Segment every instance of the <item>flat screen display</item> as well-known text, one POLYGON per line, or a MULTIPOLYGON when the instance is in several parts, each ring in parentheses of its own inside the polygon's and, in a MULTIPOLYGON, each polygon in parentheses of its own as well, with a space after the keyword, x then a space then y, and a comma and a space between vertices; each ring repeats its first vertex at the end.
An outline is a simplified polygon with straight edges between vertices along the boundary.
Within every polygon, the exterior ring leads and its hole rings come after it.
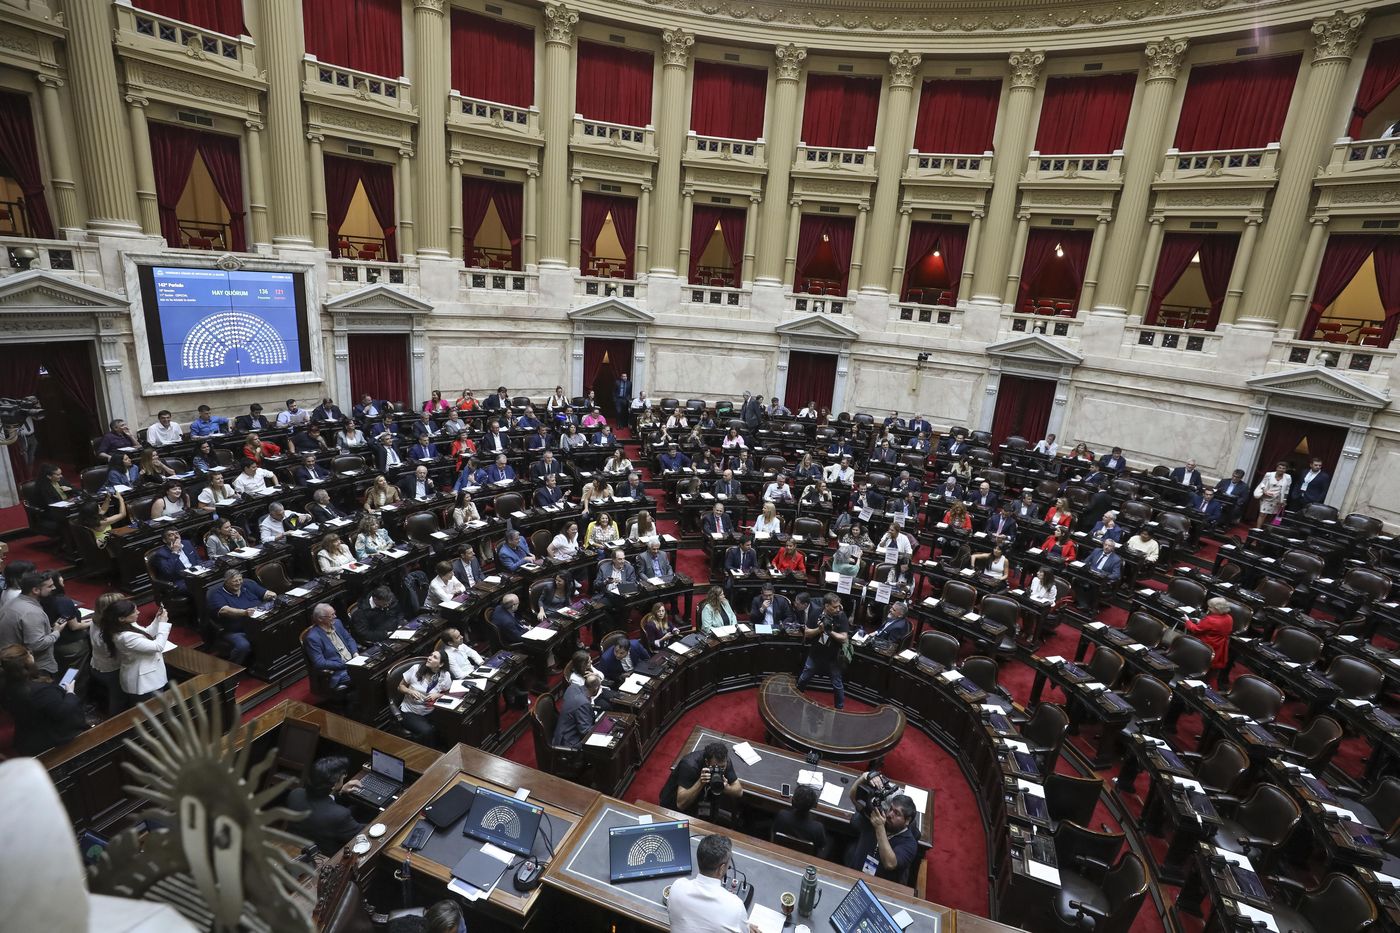
POLYGON ((688 820, 610 827, 609 835, 610 882, 615 883, 648 879, 675 875, 690 875, 692 864, 688 820))
POLYGON ((829 917, 830 923, 836 933, 901 933, 901 928, 863 879, 855 884, 829 917))
POLYGON ((263 375, 311 371, 302 273, 161 266, 141 266, 138 270, 155 382, 238 378, 263 375))
POLYGON ((528 856, 531 852, 537 831, 544 812, 541 807, 479 787, 464 825, 464 833, 484 842, 489 842, 516 854, 528 856))

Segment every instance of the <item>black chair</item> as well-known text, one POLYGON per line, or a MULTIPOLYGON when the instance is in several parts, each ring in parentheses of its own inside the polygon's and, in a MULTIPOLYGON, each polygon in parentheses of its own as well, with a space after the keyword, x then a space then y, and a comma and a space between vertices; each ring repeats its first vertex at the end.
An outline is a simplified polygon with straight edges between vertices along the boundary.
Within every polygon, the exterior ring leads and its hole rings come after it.
POLYGON ((1246 855, 1260 868, 1268 872, 1276 865, 1279 854, 1303 817, 1298 805, 1290 795, 1272 784, 1261 783, 1243 800, 1230 795, 1215 795, 1212 802, 1223 817, 1223 824, 1215 834, 1214 844, 1229 851, 1246 855))
POLYGON ((1021 730, 1023 738, 1039 761, 1042 774, 1047 775, 1054 773, 1069 727, 1069 717, 1061 706, 1050 703, 1041 703, 1021 730))
POLYGON ((1090 931, 1094 933, 1123 933, 1131 928, 1147 892, 1148 882, 1146 869, 1141 859, 1133 852, 1125 852, 1113 867, 1085 862, 1082 870, 1061 871, 1061 886, 1054 908, 1054 921, 1057 929, 1063 931, 1090 931))
POLYGON ((1358 933, 1374 928, 1378 922, 1378 908, 1370 896, 1350 877, 1335 872, 1326 876, 1319 887, 1309 890, 1295 880, 1285 877, 1270 877, 1271 887, 1282 896, 1275 899, 1274 918, 1279 929, 1299 933, 1358 933), (1279 907, 1278 900, 1290 900, 1292 905, 1279 907))
POLYGON ((959 667, 960 672, 971 681, 980 689, 989 694, 997 694, 1010 702, 1010 697, 1006 690, 998 682, 998 667, 996 661, 992 658, 980 655, 973 655, 966 658, 959 667))
POLYGON ((1360 822, 1384 834, 1389 834, 1400 827, 1400 778, 1391 776, 1382 779, 1367 795, 1347 798, 1348 807, 1360 818, 1360 822))
POLYGON ((1331 661, 1325 675, 1341 688, 1343 697, 1356 699, 1375 700, 1384 685, 1384 674, 1377 666, 1364 659, 1343 655, 1339 655, 1331 661))
POLYGON ((1154 617, 1142 612, 1134 612, 1129 615, 1125 625, 1125 632, 1137 642, 1151 648, 1155 648, 1161 644, 1166 628, 1165 624, 1154 617))
POLYGON ((1111 689, 1116 685, 1125 665, 1125 661, 1121 654, 1110 648, 1099 646, 1086 666, 1087 673, 1096 681, 1111 689))
POLYGON ((1182 634, 1172 642, 1168 654, 1169 659, 1178 666, 1173 678, 1173 684, 1185 679, 1200 679, 1209 672, 1214 650, 1194 636, 1182 634))
POLYGON ((1085 778, 1051 772, 1043 781, 1046 806, 1052 831, 1063 821, 1068 821, 1084 826, 1090 823, 1100 798, 1103 787, 1102 781, 1097 778, 1085 778))
POLYGON ((1330 763, 1336 752, 1344 735, 1342 727, 1331 717, 1318 715, 1303 730, 1297 730, 1276 721, 1272 726, 1275 730, 1291 734, 1290 745, 1282 751, 1286 757, 1303 765, 1315 773, 1321 774, 1330 763))
POLYGON ((1149 735, 1157 735, 1169 709, 1172 694, 1170 688, 1158 678, 1148 674, 1139 674, 1132 683, 1124 698, 1134 709, 1133 718, 1124 728, 1124 732, 1139 732, 1149 735))
POLYGON ((1285 581, 1274 578, 1265 578, 1257 583, 1254 588, 1256 593, 1260 596, 1265 606, 1269 608, 1286 608, 1292 600, 1295 592, 1294 587, 1285 581))
POLYGON ((1217 743, 1206 756, 1184 751, 1178 753, 1182 759, 1193 764, 1195 778, 1210 794, 1228 794, 1235 790, 1239 783, 1250 770, 1250 762, 1248 756, 1240 746, 1229 740, 1224 740, 1217 743))
POLYGON ((1004 626, 1005 631, 994 648, 998 656, 1008 656, 1014 652, 1016 638, 1020 628, 1020 604, 1009 596, 991 595, 983 599, 980 608, 981 613, 987 621, 1004 626))
POLYGON ((933 631, 926 631, 919 636, 918 651, 920 655, 936 662, 946 668, 954 668, 957 664, 957 658, 960 647, 960 641, 956 638, 943 632, 933 631))
POLYGON ((1236 679, 1231 686, 1228 698, 1242 713, 1263 724, 1269 724, 1275 720, 1284 700, 1284 693, 1266 679, 1253 675, 1245 675, 1236 679))
POLYGON ((1321 657, 1323 644, 1321 639, 1307 630, 1293 626, 1283 626, 1275 630, 1272 640, 1273 646, 1291 661, 1307 666, 1314 664, 1321 657))
POLYGON ((412 737, 403 723, 403 715, 400 705, 402 696, 398 689, 403 680, 404 674, 412 667, 425 661, 426 657, 418 656, 399 661, 390 668, 385 680, 385 689, 391 723, 397 733, 404 736, 412 737))

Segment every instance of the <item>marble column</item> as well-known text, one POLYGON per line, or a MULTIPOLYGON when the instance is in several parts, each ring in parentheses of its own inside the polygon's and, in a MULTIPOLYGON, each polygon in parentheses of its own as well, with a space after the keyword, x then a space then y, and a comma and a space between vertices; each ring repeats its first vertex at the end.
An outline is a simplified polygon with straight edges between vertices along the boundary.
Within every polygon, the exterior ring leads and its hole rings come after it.
POLYGON ((538 209, 539 169, 532 166, 526 169, 526 178, 523 195, 522 212, 522 264, 526 269, 538 265, 538 209))
POLYGON ((1343 448, 1332 477, 1324 503, 1341 510, 1346 500, 1347 493, 1356 473, 1369 429, 1369 424, 1363 423, 1358 424, 1354 423, 1348 429, 1343 448))
POLYGON ((96 233, 127 236, 141 233, 140 214, 136 198, 131 135, 123 120, 116 60, 112 47, 113 27, 111 0, 71 0, 65 4, 66 55, 79 157, 84 176, 89 228, 96 233))
POLYGON ((652 193, 652 186, 644 183, 640 186, 641 190, 636 221, 635 253, 633 265, 633 279, 640 278, 643 271, 649 268, 650 248, 651 243, 650 204, 652 193))
MULTIPOLYGON (((1305 316, 1328 235, 1329 216, 1324 215, 1312 217, 1303 256, 1296 273, 1289 300, 1286 318, 1295 328, 1301 326, 1305 316)), ((1312 335, 1296 335, 1302 339, 1312 335)))
POLYGON ((774 105, 767 148, 768 169, 761 212, 757 261, 757 282, 778 286, 786 280, 784 272, 789 245, 785 238, 792 228, 789 206, 790 175, 797 130, 798 84, 807 51, 803 48, 790 44, 776 47, 774 105))
MULTIPOLYGON (((124 99, 127 104, 136 182, 136 195, 142 232, 153 237, 162 235, 157 197, 149 129, 145 111, 149 103, 148 99, 136 94, 127 94, 124 99)), ((167 243, 168 248, 180 248, 181 242, 167 243)))
POLYGON ((1062 375, 1056 382, 1052 403, 1052 408, 1047 423, 1046 434, 1058 434, 1062 433, 1069 395, 1070 385, 1070 378, 1066 375, 1062 375))
POLYGON ((1020 262, 1022 253, 1007 252, 1016 220, 1019 179, 1025 169, 1035 90, 1046 55, 1042 52, 1026 50, 1010 55, 1010 81, 1003 126, 994 161, 994 178, 978 248, 978 261, 974 271, 972 300, 985 304, 1000 305, 1007 282, 1008 270, 1020 262))
POLYGON ((1001 373, 999 365, 995 365, 987 372, 983 388, 983 397, 978 422, 978 430, 990 431, 993 423, 999 390, 1001 373))
MULTIPOLYGON (((680 209, 679 257, 676 270, 683 279, 687 279, 690 265, 691 241, 693 237, 693 208, 694 190, 690 185, 683 188, 680 209)), ((667 222, 658 212, 657 225, 663 225, 667 222)), ((659 192, 655 201, 663 200, 659 192)), ((660 230, 658 229, 658 239, 660 239, 660 230)))
POLYGON ((1105 242, 1111 215, 1101 213, 1097 218, 1096 226, 1092 237, 1090 249, 1086 262, 1084 278, 1077 307, 1082 310, 1094 307, 1095 295, 1100 277, 1100 271, 1105 250, 1105 242))
MULTIPOLYGON (((322 249, 330 249, 328 239, 328 210, 324 177, 324 154, 323 149, 324 135, 314 132, 305 133, 310 155, 308 163, 310 171, 309 214, 314 245, 322 249)), ((276 213, 274 210, 274 242, 277 241, 275 230, 276 213)))
POLYGON ((1262 439, 1267 421, 1267 408, 1261 405, 1250 405, 1243 433, 1243 442, 1234 468, 1244 471, 1246 477, 1252 476, 1261 452, 1262 439))
MULTIPOLYGON (((575 173, 570 176, 571 207, 570 222, 568 226, 568 262, 571 267, 583 272, 581 265, 581 214, 582 192, 582 175, 575 173)), ((549 264, 547 252, 541 264, 549 264)), ((545 188, 549 187, 546 179, 545 188)), ((559 225, 557 220, 555 225, 559 225)))
POLYGON ((1004 282, 1003 305, 1011 310, 1016 310, 1023 260, 1028 240, 1030 215, 1027 211, 1016 214, 1016 226, 1012 244, 1009 270, 1004 282))
POLYGON ((1154 215, 1148 218, 1148 228, 1146 242, 1143 250, 1129 313, 1141 322, 1149 303, 1151 288, 1164 236, 1165 215, 1154 215))
POLYGON ((850 267, 848 273, 847 295, 852 295, 859 290, 862 279, 863 265, 860 258, 864 251, 864 243, 866 239, 870 206, 869 201, 861 201, 858 206, 858 210, 853 235, 850 267))
POLYGON ((271 244, 268 212, 265 157, 263 146, 263 125, 260 120, 245 120, 244 152, 247 166, 249 197, 248 211, 250 222, 249 227, 250 249, 271 244))
POLYGON ((735 284, 741 287, 752 283, 754 274, 755 257, 759 218, 759 213, 762 202, 762 196, 758 194, 750 194, 746 216, 741 275, 743 280, 735 284))
POLYGON ((562 268, 568 265, 578 266, 578 236, 580 193, 577 181, 573 186, 573 213, 569 214, 570 202, 569 146, 573 109, 573 69, 572 52, 578 13, 562 4, 550 3, 544 9, 544 60, 543 98, 541 110, 544 147, 542 162, 540 218, 538 240, 541 266, 562 268))
POLYGON ((64 84, 63 79, 41 73, 36 78, 39 88, 38 93, 48 153, 51 185, 54 193, 55 223, 60 230, 78 230, 82 225, 77 201, 76 182, 71 156, 72 141, 69 137, 59 90, 64 84))
POLYGON ((899 218, 888 290, 898 301, 902 296, 902 286, 905 273, 908 248, 911 232, 913 208, 906 204, 899 207, 899 218))
POLYGON ((685 97, 686 75, 695 38, 691 33, 677 29, 662 31, 662 68, 656 139, 658 157, 650 227, 653 241, 649 252, 651 272, 686 277, 687 267, 678 256, 681 251, 688 253, 689 240, 680 230, 690 224, 690 210, 681 206, 681 165, 685 147, 687 104, 685 97))
POLYGON ((396 179, 399 191, 397 233, 398 257, 401 262, 416 253, 416 244, 414 198, 415 185, 414 170, 414 149, 405 147, 398 150, 399 159, 396 175, 396 179))
POLYGON ((1231 323, 1235 320, 1262 221, 1262 216, 1252 216, 1245 219, 1245 228, 1240 238, 1230 276, 1228 280, 1226 296, 1222 304, 1219 320, 1226 323, 1231 323))
POLYGON ((788 225, 785 235, 786 243, 784 261, 784 268, 781 281, 791 288, 795 285, 795 254, 800 230, 802 202, 800 198, 791 198, 788 202, 788 225))
POLYGON ((1124 147, 1123 182, 1105 251, 1102 282, 1096 292, 1087 287, 1079 305, 1082 310, 1124 316, 1131 304, 1135 282, 1133 277, 1140 264, 1143 230, 1152 197, 1152 180, 1162 167, 1174 93, 1187 45, 1184 40, 1165 38, 1147 45, 1145 50, 1146 68, 1143 92, 1133 115, 1134 132, 1124 147))
MULTIPOLYGON (((448 206, 449 210, 448 233, 448 251, 450 257, 461 259, 466 266, 471 266, 471 257, 464 256, 465 242, 464 237, 463 198, 462 159, 455 156, 448 160, 448 206)), ((521 205, 523 214, 525 205, 521 205)))
POLYGON ((1302 318, 1291 313, 1283 321, 1288 287, 1294 282, 1300 256, 1300 242, 1310 207, 1313 179, 1319 167, 1327 161, 1334 141, 1329 132, 1350 101, 1342 99, 1350 61, 1366 17, 1364 12, 1338 12, 1313 22, 1314 48, 1305 83, 1300 82, 1300 98, 1280 146, 1287 157, 1282 160, 1270 210, 1262 229, 1256 254, 1250 269, 1236 326, 1275 329, 1281 324, 1291 329, 1301 326, 1302 318))
POLYGON ((324 167, 313 148, 309 173, 301 94, 303 63, 303 28, 300 5, 296 0, 258 0, 258 18, 262 28, 258 40, 260 61, 267 74, 266 109, 272 240, 277 245, 312 246, 312 205, 318 197, 322 205, 321 236, 315 244, 325 249, 324 224, 324 184, 307 180, 323 176, 324 167))
POLYGON ((889 57, 891 72, 884 119, 878 149, 878 178, 861 276, 867 291, 886 292, 885 284, 891 280, 896 257, 894 240, 899 227, 898 215, 903 171, 906 163, 904 156, 909 147, 909 125, 913 103, 913 89, 921 56, 907 51, 895 51, 889 57))
POLYGON ((413 0, 414 55, 414 103, 418 111, 417 153, 422 157, 418 160, 416 186, 417 252, 428 257, 445 258, 449 256, 449 218, 446 129, 448 95, 450 88, 446 35, 448 27, 444 15, 445 0, 413 0))
MULTIPOLYGON (((971 214, 971 219, 968 231, 962 271, 958 287, 957 295, 959 304, 965 303, 972 290, 975 267, 980 240, 980 235, 985 212, 981 210, 973 210, 971 214)), ((907 252, 907 238, 904 248, 907 252)))

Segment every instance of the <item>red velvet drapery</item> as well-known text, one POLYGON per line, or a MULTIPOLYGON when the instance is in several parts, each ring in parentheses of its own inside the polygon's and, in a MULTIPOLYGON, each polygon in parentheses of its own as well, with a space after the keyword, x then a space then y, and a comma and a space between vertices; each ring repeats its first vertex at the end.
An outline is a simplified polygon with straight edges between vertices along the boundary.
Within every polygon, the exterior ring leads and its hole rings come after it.
POLYGON ((837 362, 837 355, 800 351, 790 351, 784 405, 795 413, 814 400, 818 408, 830 411, 833 399, 837 362))
POLYGON ((625 257, 624 277, 630 279, 634 277, 635 271, 634 267, 636 239, 637 203, 635 199, 618 197, 610 199, 612 203, 610 208, 614 229, 625 257))
POLYGON ((404 76, 401 6, 399 0, 301 0, 306 51, 320 61, 391 78, 404 76))
POLYGON ((517 271, 523 270, 521 247, 523 239, 523 185, 504 183, 498 185, 494 197, 494 203, 511 246, 512 255, 511 268, 517 271))
POLYGON ((576 112, 586 118, 634 126, 645 126, 651 124, 653 76, 653 57, 649 52, 584 41, 579 41, 577 52, 576 112))
POLYGON ((28 96, 0 91, 0 172, 14 179, 23 192, 33 236, 41 238, 53 238, 54 230, 47 205, 41 169, 37 149, 37 139, 28 96))
POLYGON ((186 187, 198 147, 195 132, 183 128, 153 122, 148 125, 161 231, 171 249, 183 246, 177 215, 177 205, 186 187))
POLYGON ((694 63, 690 128, 699 135, 755 140, 763 136, 767 82, 767 70, 698 60, 694 63))
POLYGON ((243 17, 242 4, 228 0, 133 0, 134 7, 199 27, 236 37, 247 33, 243 17))
POLYGON ((1400 85, 1400 36, 1373 43, 1353 107, 1347 135, 1356 138, 1361 134, 1365 118, 1400 85))
POLYGON ((1379 295, 1385 314, 1383 329, 1383 346, 1388 346, 1395 336, 1400 318, 1400 237, 1387 236, 1380 238, 1373 255, 1373 261, 1379 295))
POLYGON ((634 272, 637 203, 635 199, 591 194, 584 194, 582 200, 582 214, 580 222, 581 261, 585 270, 589 266, 596 250, 596 244, 607 217, 611 214, 614 228, 625 257, 624 277, 631 278, 634 272))
POLYGON ((522 208, 523 196, 522 187, 519 183, 491 181, 477 178, 463 178, 463 237, 464 261, 470 266, 474 258, 475 239, 486 216, 490 205, 494 203, 512 250, 511 269, 520 271, 520 246, 522 239, 522 208))
POLYGON ((919 222, 911 225, 902 295, 903 300, 908 300, 910 288, 923 284, 916 281, 915 274, 920 262, 936 248, 940 251, 948 281, 947 289, 956 301, 961 279, 966 245, 967 227, 960 225, 919 222))
POLYGON ((796 257, 794 287, 796 291, 805 291, 809 279, 835 280, 840 294, 846 294, 854 229, 854 218, 803 214, 801 221, 796 257))
POLYGON ((1001 91, 1001 79, 958 80, 944 79, 931 79, 923 82, 914 139, 914 148, 921 152, 980 154, 993 149, 995 128, 1001 91))
POLYGON ((1156 325, 1161 304, 1189 267, 1192 259, 1199 250, 1202 239, 1201 235, 1190 233, 1171 233, 1164 235, 1144 320, 1147 325, 1156 325))
POLYGON ((1288 55, 1193 67, 1185 93, 1173 145, 1182 152, 1261 147, 1280 139, 1302 56, 1288 55))
POLYGON ((353 334, 348 337, 348 361, 352 397, 359 398, 366 394, 398 404, 407 399, 411 401, 408 365, 408 337, 404 334, 353 334))
POLYGON ((1346 429, 1339 426, 1322 424, 1270 415, 1253 480, 1256 484, 1264 473, 1273 471, 1278 462, 1287 462, 1293 470, 1306 470, 1308 460, 1314 457, 1321 459, 1327 472, 1333 473, 1345 442, 1346 429), (1307 455, 1295 452, 1305 439, 1307 443, 1307 455))
POLYGON ((1007 375, 1000 377, 991 432, 995 444, 1002 444, 1008 437, 1017 436, 1033 442, 1045 436, 1053 404, 1056 385, 1054 381, 1007 375))
POLYGON ((689 260, 688 279, 692 284, 709 284, 700 280, 699 266, 702 257, 718 227, 730 259, 732 280, 737 287, 742 281, 742 257, 746 215, 743 210, 703 204, 694 206, 689 260))
POLYGON ((1102 75, 1051 77, 1046 83, 1035 149, 1043 155, 1076 153, 1087 154, 1110 153, 1122 146, 1137 77, 1134 72, 1102 75))
POLYGON ((731 275, 736 287, 743 285, 743 257, 746 231, 746 212, 739 210, 724 213, 720 219, 720 231, 731 261, 731 275))
POLYGON ((97 397, 94 380, 93 343, 86 341, 66 341, 39 345, 38 355, 47 371, 58 379, 61 386, 88 416, 86 427, 90 430, 98 425, 97 397))
POLYGON ((880 78, 824 74, 808 74, 804 106, 801 139, 807 146, 863 149, 874 145, 881 84, 880 78))
POLYGON ((246 243, 240 144, 237 138, 218 134, 200 133, 198 137, 198 149, 217 193, 230 214, 230 249, 241 252, 247 248, 246 243))
POLYGON ((1200 249, 1200 263, 1203 285, 1210 302, 1210 314, 1205 329, 1214 330, 1219 320, 1220 310, 1227 295, 1229 282, 1233 269, 1238 248, 1239 238, 1237 234, 1215 234, 1204 237, 1200 249))
POLYGON ((385 244, 385 261, 397 261, 393 169, 390 165, 326 155, 324 160, 329 240, 334 247, 357 185, 363 184, 370 207, 383 233, 385 244))
POLYGON ((1308 314, 1299 334, 1300 339, 1314 339, 1316 327, 1327 307, 1334 303, 1379 244, 1381 237, 1361 234, 1343 234, 1329 236, 1315 284, 1308 314))
POLYGON ((451 86, 465 96, 521 107, 530 107, 534 102, 534 70, 535 48, 534 34, 531 28, 454 7, 451 20, 451 86))
MULTIPOLYGON (((609 381, 615 381, 620 374, 625 372, 630 374, 630 362, 633 352, 633 341, 624 339, 610 339, 589 337, 585 339, 584 352, 584 373, 583 388, 585 392, 594 386, 600 375, 609 375, 609 381)), ((600 399, 607 396, 599 394, 600 399)))
POLYGON ((1086 231, 1039 228, 1030 230, 1023 264, 1020 285, 1020 299, 1043 297, 1077 301, 1083 282, 1087 258, 1092 242, 1092 232, 1086 231), (1058 294, 1038 294, 1047 286, 1058 294), (1053 281, 1042 281, 1042 277, 1053 275, 1053 281), (1063 254, 1061 258, 1056 255, 1057 245, 1063 254), (1056 262, 1064 264, 1056 269, 1056 262))

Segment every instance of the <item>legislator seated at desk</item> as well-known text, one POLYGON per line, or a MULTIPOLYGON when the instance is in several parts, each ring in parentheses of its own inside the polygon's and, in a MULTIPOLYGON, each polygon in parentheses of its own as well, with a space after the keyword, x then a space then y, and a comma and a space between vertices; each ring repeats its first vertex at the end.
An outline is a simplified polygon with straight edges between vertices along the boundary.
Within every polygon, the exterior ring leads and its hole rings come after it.
POLYGON ((346 780, 350 767, 348 759, 342 756, 330 756, 315 760, 304 787, 293 788, 287 796, 287 806, 294 811, 304 812, 308 815, 288 826, 290 831, 314 843, 321 852, 329 856, 335 854, 359 832, 362 825, 350 808, 338 802, 337 797, 343 793, 352 793, 359 783, 346 780))
POLYGON ((306 633, 305 645, 309 663, 314 670, 323 673, 332 689, 345 689, 349 687, 349 675, 348 662, 359 654, 359 646, 336 615, 333 607, 326 603, 318 603, 312 610, 311 616, 314 624, 306 633))
POLYGON ((786 596, 776 593, 773 584, 765 582, 761 591, 751 602, 748 619, 752 625, 764 624, 776 627, 782 626, 793 620, 793 609, 791 601, 786 596))
POLYGON ((638 557, 636 561, 636 568, 638 576, 644 579, 653 580, 658 579, 665 583, 670 583, 674 578, 675 573, 669 558, 661 549, 661 543, 659 537, 651 537, 648 542, 646 552, 638 557))
POLYGON ((392 632, 400 628, 405 619, 404 614, 389 587, 381 585, 372 591, 367 598, 363 599, 351 616, 349 627, 351 633, 357 643, 368 645, 389 641, 392 632))
POLYGON ((542 454, 541 459, 530 466, 529 471, 531 479, 537 481, 542 481, 548 476, 560 477, 563 471, 560 463, 556 459, 552 450, 545 449, 542 454))
POLYGON ((624 589, 635 589, 638 577, 635 568, 627 561, 625 550, 616 549, 609 560, 600 563, 593 585, 593 591, 600 594, 606 591, 613 595, 621 595, 624 589))
POLYGON ((566 687, 557 712, 557 721, 551 744, 562 748, 579 749, 592 732, 596 719, 596 704, 603 691, 603 675, 597 671, 590 671, 583 675, 581 684, 570 684, 566 687))
POLYGON ((743 787, 729 759, 728 747, 721 742, 710 742, 703 748, 684 757, 677 762, 660 793, 659 803, 664 807, 695 815, 702 802, 709 801, 716 810, 721 799, 728 798, 733 806, 743 797, 743 787))
POLYGON ((171 591, 185 593, 187 588, 183 573, 199 564, 201 559, 193 543, 189 541, 184 540, 179 530, 171 528, 162 533, 163 547, 152 554, 150 560, 153 573, 161 585, 171 591))
POLYGON ((430 477, 427 466, 420 464, 415 469, 413 474, 402 477, 398 480, 397 485, 404 499, 411 500, 420 500, 431 499, 437 495, 436 486, 430 477))
POLYGON ((520 597, 513 593, 507 593, 492 611, 491 622, 499 635, 502 646, 509 647, 519 645, 524 639, 524 634, 531 626, 519 615, 520 597))
POLYGON ((627 638, 624 633, 618 632, 605 638, 600 658, 597 663, 597 669, 610 684, 619 684, 630 675, 635 667, 650 659, 651 654, 640 640, 627 638))
POLYGON ((259 535, 261 544, 268 544, 283 540, 287 533, 311 523, 311 516, 307 513, 290 511, 280 502, 274 502, 269 507, 269 511, 259 523, 259 535))
POLYGON ((241 570, 231 569, 225 572, 223 584, 210 589, 206 601, 208 613, 221 630, 221 640, 230 647, 229 660, 236 664, 243 664, 251 654, 252 648, 247 633, 247 626, 254 609, 264 602, 275 598, 277 594, 267 590, 255 581, 245 579, 241 570))
POLYGON ((512 573, 537 569, 540 565, 530 550, 529 543, 519 531, 513 528, 507 532, 505 541, 496 551, 496 559, 501 566, 512 573))

